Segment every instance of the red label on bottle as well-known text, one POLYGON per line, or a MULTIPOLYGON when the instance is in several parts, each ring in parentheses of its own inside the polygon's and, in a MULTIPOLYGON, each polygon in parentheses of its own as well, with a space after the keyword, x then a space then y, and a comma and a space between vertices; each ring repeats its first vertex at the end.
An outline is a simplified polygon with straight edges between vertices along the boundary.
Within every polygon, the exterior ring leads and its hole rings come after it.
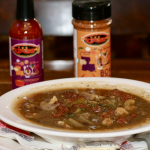
POLYGON ((32 40, 22 40, 14 39, 10 38, 10 74, 12 82, 12 89, 13 89, 26 85, 38 82, 43 81, 43 53, 42 40, 41 38, 32 40))
POLYGON ((40 48, 38 44, 38 46, 34 44, 17 44, 13 46, 12 49, 15 55, 19 56, 20 57, 26 58, 27 57, 31 57, 35 55, 40 52, 40 48))

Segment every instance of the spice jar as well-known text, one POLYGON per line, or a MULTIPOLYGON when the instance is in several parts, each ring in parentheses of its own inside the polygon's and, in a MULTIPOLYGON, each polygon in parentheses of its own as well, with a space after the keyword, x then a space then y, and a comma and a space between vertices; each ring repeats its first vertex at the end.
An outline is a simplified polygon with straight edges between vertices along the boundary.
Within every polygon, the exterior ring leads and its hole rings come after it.
POLYGON ((74 41, 73 40, 74 46, 74 53, 75 73, 75 77, 110 77, 111 75, 111 34, 110 27, 112 22, 111 15, 111 5, 110 1, 106 0, 74 0, 72 4, 72 14, 73 18, 72 23, 74 27, 74 31, 73 35, 74 41))

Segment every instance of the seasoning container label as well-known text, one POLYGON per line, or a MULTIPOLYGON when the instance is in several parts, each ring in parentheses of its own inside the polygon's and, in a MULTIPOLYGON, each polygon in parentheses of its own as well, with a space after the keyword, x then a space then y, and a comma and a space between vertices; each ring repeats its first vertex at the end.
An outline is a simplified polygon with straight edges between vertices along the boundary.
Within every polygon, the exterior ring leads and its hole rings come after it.
POLYGON ((78 30, 74 29, 74 53, 75 71, 75 76, 78 77, 110 77, 111 75, 111 55, 110 28, 105 29, 107 30, 102 30, 98 32, 90 32, 78 30))
POLYGON ((43 51, 42 38, 31 40, 21 40, 10 38, 9 37, 10 43, 10 53, 10 73, 12 84, 12 89, 13 89, 26 85, 38 82, 43 81, 43 64, 43 51))

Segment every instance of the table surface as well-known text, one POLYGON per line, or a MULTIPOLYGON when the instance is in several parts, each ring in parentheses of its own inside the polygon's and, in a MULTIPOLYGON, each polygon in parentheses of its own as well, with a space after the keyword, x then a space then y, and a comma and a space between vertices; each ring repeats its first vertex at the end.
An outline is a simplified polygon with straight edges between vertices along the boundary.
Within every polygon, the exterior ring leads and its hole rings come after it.
MULTIPOLYGON (((112 59, 112 68, 111 66, 112 77, 122 78, 131 79, 142 81, 150 83, 150 60, 146 60, 128 59, 112 59)), ((44 64, 44 80, 50 80, 63 78, 67 78, 74 77, 74 64, 72 60, 60 60, 46 61, 45 59, 44 64)), ((10 81, 9 64, 9 60, 0 60, 0 95, 1 95, 11 90, 10 86, 11 82, 10 81)))

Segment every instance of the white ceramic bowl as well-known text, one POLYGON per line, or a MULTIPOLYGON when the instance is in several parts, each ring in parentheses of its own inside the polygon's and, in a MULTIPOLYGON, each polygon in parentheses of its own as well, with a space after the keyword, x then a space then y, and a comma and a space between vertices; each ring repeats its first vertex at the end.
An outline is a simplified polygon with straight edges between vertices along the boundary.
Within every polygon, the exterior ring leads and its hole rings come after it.
POLYGON ((25 86, 8 92, 0 97, 0 119, 9 124, 18 128, 33 132, 39 135, 45 139, 46 140, 52 143, 71 145, 80 141, 85 141, 83 142, 92 141, 102 141, 106 140, 109 141, 113 141, 122 138, 127 138, 134 134, 145 132, 150 130, 150 124, 145 125, 141 127, 137 127, 132 129, 128 129, 116 131, 108 132, 96 132, 98 133, 92 132, 81 132, 65 131, 53 129, 33 124, 26 121, 17 116, 11 109, 12 106, 16 97, 23 93, 27 93, 44 90, 45 91, 50 88, 55 89, 60 88, 65 86, 68 87, 76 87, 74 88, 81 87, 87 87, 87 85, 91 87, 92 88, 97 87, 114 89, 115 88, 119 88, 127 92, 137 93, 141 96, 143 96, 150 100, 150 84, 143 82, 132 80, 117 78, 102 78, 98 77, 100 78, 72 78, 64 79, 52 80, 38 83, 25 86))

